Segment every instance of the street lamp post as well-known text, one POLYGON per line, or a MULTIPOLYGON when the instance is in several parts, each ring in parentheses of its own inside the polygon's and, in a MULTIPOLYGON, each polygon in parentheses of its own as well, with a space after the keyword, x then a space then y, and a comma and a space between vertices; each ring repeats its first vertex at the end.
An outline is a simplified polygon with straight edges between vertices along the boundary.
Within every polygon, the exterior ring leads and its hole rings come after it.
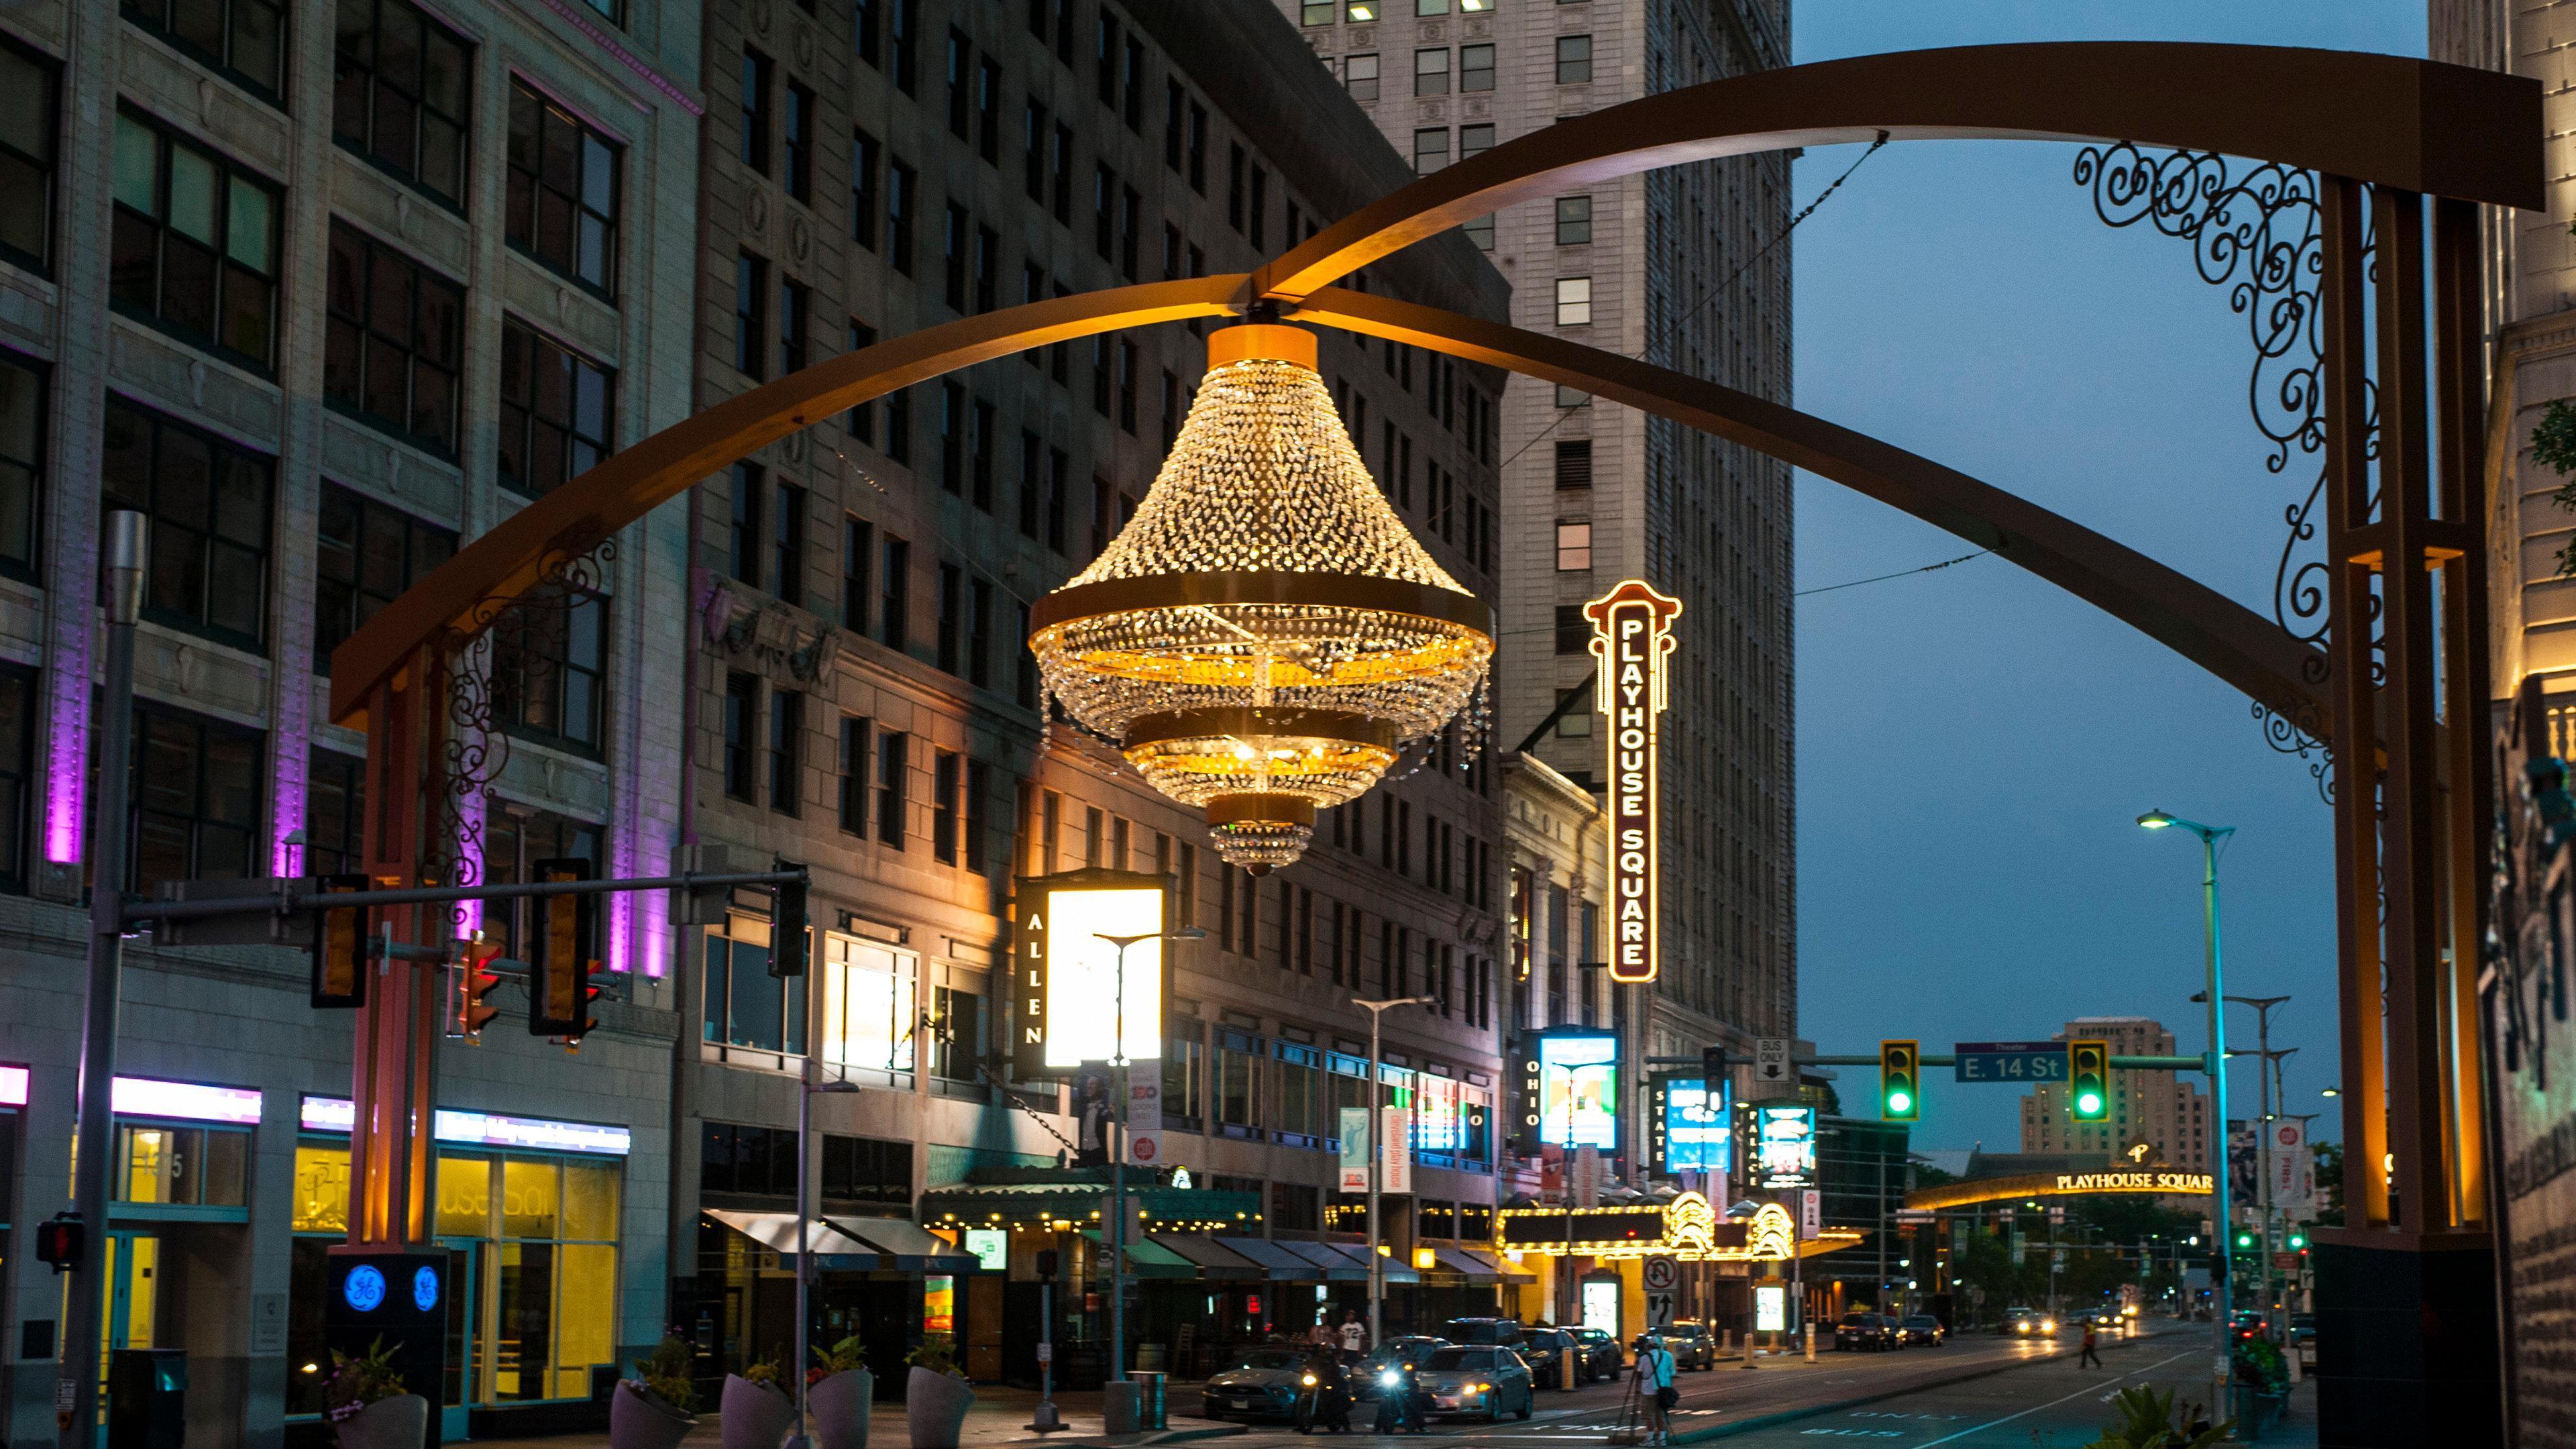
POLYGON ((2198 837, 2203 846, 2205 963, 2209 1042, 2206 1069, 2211 1084, 2210 1131, 2213 1172, 2215 1275, 2219 1288, 2214 1316, 2213 1422, 2225 1413, 2224 1400, 2230 1373, 2232 1286, 2228 1273, 2232 1237, 2227 1154, 2225 1048, 2223 1008, 2223 974, 2216 866, 2220 845, 2234 834, 2234 827, 2212 827, 2170 815, 2159 808, 2137 818, 2138 825, 2149 830, 2180 826, 2198 837))
POLYGON ((819 1094, 854 1093, 859 1088, 845 1079, 825 1081, 819 1077, 820 1053, 809 1041, 800 1082, 797 1183, 797 1232, 794 1353, 795 1431, 787 1442, 791 1449, 809 1449, 807 1368, 810 1360, 810 1290, 813 1276, 810 1231, 813 1219, 812 1164, 812 1099, 819 1094))
POLYGON ((1124 1020, 1125 955, 1129 947, 1142 941, 1199 939, 1207 934, 1203 928, 1188 926, 1179 930, 1121 935, 1094 932, 1094 937, 1111 943, 1117 952, 1114 998, 1112 1063, 1118 1070, 1114 1118, 1116 1139, 1112 1152, 1112 1222, 1105 1224, 1104 1238, 1110 1254, 1110 1351, 1105 1381, 1115 1381, 1123 1372, 1124 1249, 1127 1229, 1124 1177, 1130 1089, 1130 1059, 1125 1049, 1124 1020))
POLYGON ((1379 1063, 1382 1015, 1386 1009, 1431 1003, 1432 997, 1407 997, 1381 1000, 1354 999, 1354 1004, 1371 1012, 1367 1102, 1369 1183, 1367 1208, 1368 1250, 1369 1349, 1374 1351, 1382 1340, 1382 1306, 1384 1283, 1380 1205, 1383 1147, 1380 1140, 1382 1119, 1379 1063))
POLYGON ((2261 1229, 2260 1297, 2258 1303, 2269 1322, 2273 1292, 2273 1209, 2269 1160, 2271 1149, 2269 1125, 2278 1096, 2272 1089, 2277 1068, 2276 1055, 2268 1048, 2268 1021, 2270 1011, 2288 1002, 2290 996, 2261 997, 2230 995, 2225 1000, 2254 1007, 2258 1012, 2258 1130, 2255 1163, 2258 1174, 2258 1198, 2261 1229))

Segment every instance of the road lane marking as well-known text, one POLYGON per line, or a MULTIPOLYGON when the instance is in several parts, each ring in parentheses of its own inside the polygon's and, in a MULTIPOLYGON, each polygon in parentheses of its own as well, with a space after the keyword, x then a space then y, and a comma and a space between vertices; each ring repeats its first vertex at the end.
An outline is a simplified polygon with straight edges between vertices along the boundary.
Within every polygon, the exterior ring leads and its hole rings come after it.
MULTIPOLYGON (((2008 1422, 2087 1394, 2094 1392, 2094 1386, 2089 1384, 2066 1395, 1934 1440, 1925 1441, 1915 1449, 1929 1449, 2008 1422)), ((2166 1359, 2116 1377, 2130 1377, 2141 1376, 2165 1365, 2192 1356, 2187 1352, 2173 1355, 2166 1359)))

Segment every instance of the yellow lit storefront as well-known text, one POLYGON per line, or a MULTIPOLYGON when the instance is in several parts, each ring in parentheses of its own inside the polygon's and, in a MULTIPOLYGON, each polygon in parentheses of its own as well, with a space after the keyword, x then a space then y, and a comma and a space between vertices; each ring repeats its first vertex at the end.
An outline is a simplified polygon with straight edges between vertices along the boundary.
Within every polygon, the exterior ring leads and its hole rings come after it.
MULTIPOLYGON (((615 1374, 625 1129, 442 1110, 438 1114, 435 1237, 453 1256, 447 1373, 439 1398, 451 1437, 480 1436, 505 1428, 543 1429, 522 1411, 546 1404, 589 1403, 600 1389, 600 1374, 615 1374)), ((331 1128, 345 1122, 346 1102, 307 1097, 296 1154, 289 1326, 289 1420, 318 1414, 328 1365, 323 1343, 325 1257, 330 1246, 347 1238, 348 1146, 331 1128)))
POLYGON ((1789 1212, 1777 1204, 1764 1203, 1750 1217, 1722 1217, 1699 1192, 1683 1192, 1666 1203, 1585 1208, 1543 1207, 1505 1209, 1496 1213, 1496 1247, 1508 1260, 1539 1272, 1538 1280, 1522 1289, 1519 1311, 1524 1320, 1594 1325, 1627 1340, 1646 1325, 1642 1265, 1648 1257, 1669 1256, 1683 1264, 1683 1295, 1676 1318, 1705 1318, 1721 1299, 1723 1282, 1786 1276, 1788 1262, 1852 1246, 1861 1239, 1856 1230, 1836 1228, 1801 1243, 1789 1212))

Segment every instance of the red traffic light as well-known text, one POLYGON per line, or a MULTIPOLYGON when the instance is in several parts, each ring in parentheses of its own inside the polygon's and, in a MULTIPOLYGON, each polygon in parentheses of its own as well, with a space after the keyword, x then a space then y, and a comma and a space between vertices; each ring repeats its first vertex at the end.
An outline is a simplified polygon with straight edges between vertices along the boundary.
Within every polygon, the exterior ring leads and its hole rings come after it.
POLYGON ((448 1035, 475 1039, 499 1013, 499 1008, 486 1004, 485 999, 502 978, 490 969, 490 964, 499 954, 503 946, 478 931, 471 939, 458 943, 458 958, 450 969, 450 1007, 448 1015, 448 1035))
POLYGON ((86 1231, 78 1216, 65 1212, 38 1224, 35 1233, 35 1256, 58 1273, 76 1270, 81 1266, 86 1250, 86 1231))

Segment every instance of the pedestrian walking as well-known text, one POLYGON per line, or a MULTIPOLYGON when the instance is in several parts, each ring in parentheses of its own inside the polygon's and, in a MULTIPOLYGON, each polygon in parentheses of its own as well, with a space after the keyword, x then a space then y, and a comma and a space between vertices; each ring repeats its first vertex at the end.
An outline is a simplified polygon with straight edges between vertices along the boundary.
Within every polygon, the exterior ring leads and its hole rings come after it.
POLYGON ((1319 1314, 1316 1322, 1309 1330, 1307 1341, 1312 1346, 1331 1348, 1338 1346, 1338 1336, 1330 1322, 1329 1309, 1319 1314))
POLYGON ((2084 1326, 2081 1342, 2081 1355, 2079 1359, 2079 1369, 2087 1366, 2104 1367, 2097 1351, 2097 1324, 2089 1317, 2084 1326))
POLYGON ((1674 1385, 1676 1364, 1672 1354, 1655 1337, 1641 1334, 1636 1341, 1637 1353, 1635 1371, 1646 1431, 1645 1446, 1669 1446, 1669 1413, 1678 1403, 1678 1392, 1674 1385))
POLYGON ((1364 1353, 1368 1347, 1366 1326, 1362 1323, 1356 1311, 1346 1311, 1345 1321, 1340 1330, 1342 1347, 1346 1353, 1355 1356, 1364 1353))

